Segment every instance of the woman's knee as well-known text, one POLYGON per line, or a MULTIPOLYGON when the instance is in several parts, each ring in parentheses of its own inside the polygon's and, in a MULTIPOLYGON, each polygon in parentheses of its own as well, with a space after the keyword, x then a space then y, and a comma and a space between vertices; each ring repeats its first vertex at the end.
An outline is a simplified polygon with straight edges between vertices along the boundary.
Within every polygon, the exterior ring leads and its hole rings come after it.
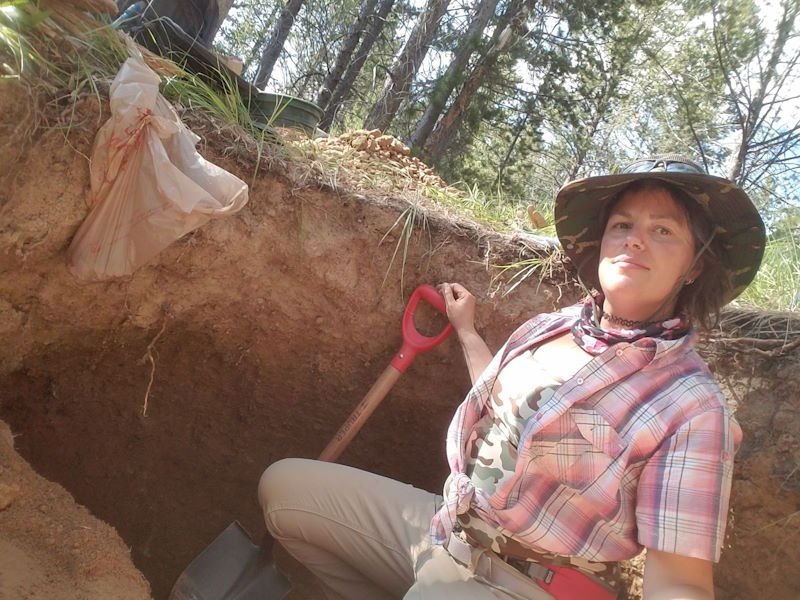
POLYGON ((262 509, 266 510, 268 505, 285 497, 287 493, 291 494, 298 477, 303 477, 302 472, 307 469, 307 463, 314 462, 305 459, 287 458, 273 463, 263 472, 258 485, 258 496, 262 509))

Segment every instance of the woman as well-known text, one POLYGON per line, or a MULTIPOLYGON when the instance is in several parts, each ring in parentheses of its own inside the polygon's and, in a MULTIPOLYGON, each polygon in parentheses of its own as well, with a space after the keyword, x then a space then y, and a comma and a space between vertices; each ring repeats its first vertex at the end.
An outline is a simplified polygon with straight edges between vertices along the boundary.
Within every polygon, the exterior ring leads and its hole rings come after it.
POLYGON ((764 226, 745 192, 727 180, 709 176, 695 163, 670 155, 636 161, 620 174, 588 178, 567 184, 556 196, 556 231, 583 284, 600 291, 579 305, 533 318, 517 330, 494 357, 474 328, 475 298, 460 284, 441 285, 449 316, 461 344, 474 386, 450 423, 446 452, 451 471, 442 497, 381 477, 342 466, 292 459, 273 464, 263 475, 259 492, 269 531, 319 578, 330 598, 612 598, 597 576, 607 562, 630 558, 646 547, 644 594, 646 599, 713 598, 712 564, 719 559, 726 522, 734 453, 742 434, 708 369, 695 352, 692 324, 704 324, 753 279, 763 254, 764 226))

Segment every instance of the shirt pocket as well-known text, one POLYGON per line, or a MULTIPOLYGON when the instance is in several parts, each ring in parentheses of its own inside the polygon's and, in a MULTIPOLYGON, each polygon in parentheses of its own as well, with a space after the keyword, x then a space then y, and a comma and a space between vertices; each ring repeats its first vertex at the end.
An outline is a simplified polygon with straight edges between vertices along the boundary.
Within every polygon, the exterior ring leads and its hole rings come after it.
POLYGON ((562 449, 566 452, 566 460, 562 461, 559 470, 559 477, 564 484, 572 488, 583 491, 596 484, 602 482, 603 487, 610 487, 608 477, 615 477, 609 469, 620 457, 626 447, 624 440, 604 417, 594 409, 573 406, 568 413, 572 427, 567 441, 562 449))

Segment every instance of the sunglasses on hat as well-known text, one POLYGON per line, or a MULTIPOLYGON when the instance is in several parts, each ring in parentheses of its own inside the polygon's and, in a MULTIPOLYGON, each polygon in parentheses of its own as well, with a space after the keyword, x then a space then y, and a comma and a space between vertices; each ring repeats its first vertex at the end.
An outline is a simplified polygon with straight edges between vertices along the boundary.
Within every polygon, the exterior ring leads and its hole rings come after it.
POLYGON ((680 158, 648 158, 638 160, 625 168, 621 174, 645 173, 650 172, 666 172, 685 173, 706 175, 705 170, 697 164, 686 159, 680 158))

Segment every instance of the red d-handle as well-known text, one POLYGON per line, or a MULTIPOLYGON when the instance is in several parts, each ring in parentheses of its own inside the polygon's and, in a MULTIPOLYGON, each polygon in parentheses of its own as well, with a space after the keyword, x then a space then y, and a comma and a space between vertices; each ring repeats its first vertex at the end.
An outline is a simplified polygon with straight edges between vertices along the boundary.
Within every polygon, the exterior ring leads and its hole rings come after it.
POLYGON ((445 340, 452 330, 452 326, 448 323, 441 333, 433 337, 425 336, 417 331, 414 322, 414 315, 420 300, 424 299, 439 312, 446 315, 446 304, 444 299, 436 289, 429 285, 422 285, 413 292, 406 306, 402 321, 402 330, 403 342, 401 348, 370 389, 322 452, 319 458, 324 461, 335 461, 361 428, 365 422, 419 353, 430 350, 445 340))
POLYGON ((445 299, 437 289, 430 285, 424 284, 416 288, 409 299, 402 318, 402 332, 403 342, 400 349, 392 360, 391 365, 403 374, 418 354, 431 350, 443 342, 452 333, 452 325, 448 323, 444 329, 437 335, 432 337, 424 335, 417 330, 414 321, 414 315, 420 300, 424 300, 439 312, 446 316, 446 306, 445 299))

